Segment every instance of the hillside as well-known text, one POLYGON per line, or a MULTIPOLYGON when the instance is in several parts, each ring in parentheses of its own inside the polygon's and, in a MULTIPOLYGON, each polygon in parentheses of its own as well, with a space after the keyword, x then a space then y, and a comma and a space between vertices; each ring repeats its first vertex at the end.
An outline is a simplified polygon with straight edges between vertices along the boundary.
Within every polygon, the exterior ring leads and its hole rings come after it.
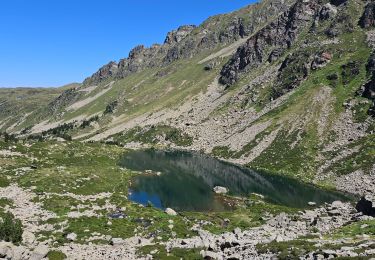
MULTIPOLYGON (((129 57, 106 65, 84 81, 83 85, 65 91, 53 101, 47 91, 36 107, 32 107, 35 113, 14 117, 1 127, 2 131, 38 134, 65 124, 70 125, 64 134, 79 140, 108 140, 123 144, 135 142, 179 146, 179 141, 169 139, 170 132, 189 137, 189 142, 182 141, 184 148, 202 151, 231 161, 274 172, 301 177, 308 181, 331 184, 341 181, 340 176, 347 174, 365 175, 373 171, 373 161, 365 159, 373 154, 373 86, 371 81, 373 24, 371 6, 361 1, 349 1, 326 3, 315 1, 297 4, 288 9, 289 2, 265 1, 229 14, 212 17, 199 26, 183 26, 168 34, 164 44, 150 47, 138 46, 130 52, 129 57)), ((8 110, 19 111, 11 105, 8 110)))
MULTIPOLYGON (((47 155, 45 164, 53 169, 66 162, 58 156, 68 153, 73 157, 80 153, 82 158, 73 163, 70 170, 82 178, 93 178, 85 173, 99 168, 98 177, 104 186, 92 184, 94 192, 105 193, 113 180, 99 171, 122 172, 109 166, 123 150, 149 147, 182 149, 211 155, 225 161, 315 185, 328 190, 338 190, 361 196, 375 193, 375 2, 359 0, 264 0, 231 13, 211 17, 200 25, 186 25, 168 33, 164 42, 147 47, 140 45, 131 50, 127 58, 109 62, 79 84, 53 89, 0 89, 0 131, 31 142, 38 140, 36 148, 29 148, 36 159, 55 145, 58 150, 47 155), (97 166, 87 165, 88 160, 97 166)), ((268 246, 256 246, 249 241, 254 231, 240 233, 243 252, 237 252, 233 245, 220 251, 221 236, 199 232, 200 236, 214 243, 213 250, 223 257, 240 254, 239 258, 254 257, 256 252, 266 259, 285 249, 284 241, 293 240, 297 247, 304 249, 297 254, 307 256, 316 240, 301 244, 300 237, 311 234, 307 228, 288 229, 284 226, 287 238, 270 240, 268 246)), ((348 227, 349 219, 354 218, 352 206, 333 205, 310 212, 304 212, 302 218, 331 216, 331 210, 342 210, 338 223, 316 228, 322 232, 327 229, 329 233, 321 242, 325 245, 338 237, 358 235, 359 224, 368 226, 371 240, 375 235, 373 220, 364 218, 348 227), (346 233, 351 227, 354 231, 350 235, 346 233)), ((223 215, 195 216, 201 220, 214 222, 211 232, 215 233, 219 219, 228 217, 234 223, 248 228, 256 225, 247 218, 241 208, 232 216, 223 215)), ((52 194, 62 192, 57 186, 47 188, 50 175, 43 171, 35 182, 27 176, 16 180, 21 185, 34 185, 52 194)), ((166 248, 195 248, 192 237, 187 243, 176 239, 165 243, 166 248)), ((193 226, 184 224, 181 218, 174 224, 184 230, 193 226)), ((262 229, 278 229, 262 219, 262 229)), ((286 210, 271 206, 266 209, 277 214, 286 210)), ((136 215, 134 205, 125 204, 132 209, 130 216, 136 215)), ((146 207, 144 214, 159 214, 146 207)), ((77 229, 77 223, 69 225, 70 231, 77 229)), ((90 196, 89 188, 80 195, 90 196)), ((57 211, 51 204, 48 210, 57 211)), ((258 240, 266 239, 257 233, 258 240)), ((350 247, 359 241, 352 240, 350 247)), ((120 230, 128 235, 130 230, 120 230)), ((157 248, 160 255, 164 249, 157 248)), ((129 181, 129 176, 121 177, 129 181)))

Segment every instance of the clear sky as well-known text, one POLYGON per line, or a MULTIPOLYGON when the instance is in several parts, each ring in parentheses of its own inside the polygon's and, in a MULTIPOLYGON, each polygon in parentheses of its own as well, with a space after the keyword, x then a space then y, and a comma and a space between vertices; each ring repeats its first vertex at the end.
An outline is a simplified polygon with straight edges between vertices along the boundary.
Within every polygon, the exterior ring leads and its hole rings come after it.
POLYGON ((116 61, 127 56, 130 49, 139 44, 149 45, 163 42, 167 32, 184 24, 199 24, 208 17, 216 14, 230 12, 254 2, 254 0, 190 0, 184 1, 166 0, 45 0, 1 0, 0 21, 0 87, 8 87, 29 86, 36 87, 59 86, 73 82, 79 82, 97 70, 101 66, 112 60, 116 61))

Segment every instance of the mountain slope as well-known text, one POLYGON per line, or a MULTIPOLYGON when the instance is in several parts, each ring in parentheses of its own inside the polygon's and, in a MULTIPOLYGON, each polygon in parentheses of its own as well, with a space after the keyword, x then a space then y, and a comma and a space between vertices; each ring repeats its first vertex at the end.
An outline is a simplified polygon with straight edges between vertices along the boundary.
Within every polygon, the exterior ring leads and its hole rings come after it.
POLYGON ((374 20, 373 3, 356 0, 338 1, 314 1, 264 1, 229 14, 212 17, 199 26, 183 26, 168 34, 164 44, 150 47, 138 46, 130 52, 129 57, 106 65, 84 81, 83 85, 65 91, 46 106, 41 106, 22 123, 4 130, 37 136, 55 136, 94 141, 103 140, 133 147, 143 143, 155 145, 178 146, 206 152, 227 160, 252 167, 289 175, 322 185, 331 185, 346 189, 344 174, 355 174, 359 186, 351 187, 356 191, 361 189, 362 179, 374 175, 374 118, 373 59, 372 52, 374 41, 374 20))

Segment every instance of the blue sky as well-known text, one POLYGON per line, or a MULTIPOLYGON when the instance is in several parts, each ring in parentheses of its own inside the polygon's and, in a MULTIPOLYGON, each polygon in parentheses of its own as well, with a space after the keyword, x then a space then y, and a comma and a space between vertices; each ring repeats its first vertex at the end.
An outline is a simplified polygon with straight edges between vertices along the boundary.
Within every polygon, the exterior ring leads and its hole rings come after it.
POLYGON ((167 32, 183 24, 199 24, 208 17, 216 14, 230 12, 253 2, 255 0, 190 0, 186 1, 158 0, 104 0, 3 0, 0 12, 0 87, 30 86, 34 87, 59 86, 72 82, 80 82, 95 71, 102 65, 112 60, 117 60, 127 56, 130 49, 136 45, 141 44, 149 45, 163 42, 167 32))

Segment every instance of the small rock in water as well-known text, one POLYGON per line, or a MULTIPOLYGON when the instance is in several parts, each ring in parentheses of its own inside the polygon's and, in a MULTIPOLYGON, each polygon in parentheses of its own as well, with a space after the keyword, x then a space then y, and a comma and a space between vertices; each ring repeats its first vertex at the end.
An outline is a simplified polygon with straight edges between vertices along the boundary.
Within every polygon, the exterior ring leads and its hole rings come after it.
POLYGON ((166 208, 165 213, 172 216, 176 216, 177 214, 177 212, 170 208, 166 208))
POLYGON ((217 186, 213 188, 213 191, 218 194, 224 194, 228 193, 228 189, 225 187, 219 186, 217 186))
POLYGON ((314 202, 308 202, 308 205, 311 206, 316 206, 316 203, 314 202))

